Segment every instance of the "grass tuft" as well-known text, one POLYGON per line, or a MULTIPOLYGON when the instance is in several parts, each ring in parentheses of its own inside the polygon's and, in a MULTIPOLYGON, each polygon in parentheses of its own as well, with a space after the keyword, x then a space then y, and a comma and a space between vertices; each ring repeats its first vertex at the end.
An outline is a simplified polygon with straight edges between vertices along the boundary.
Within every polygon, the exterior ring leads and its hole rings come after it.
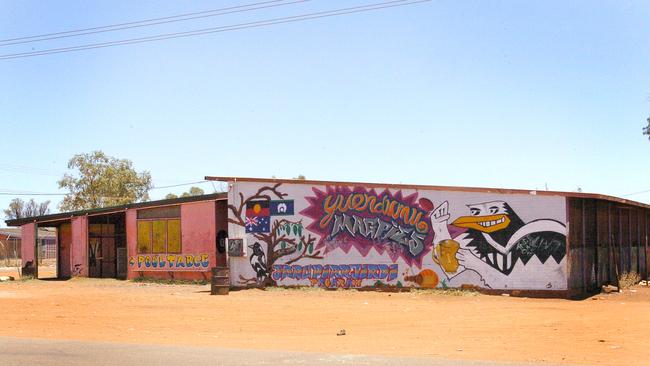
POLYGON ((139 277, 131 280, 132 282, 139 283, 147 283, 169 285, 205 285, 211 283, 207 280, 191 280, 169 279, 159 279, 147 277, 139 277))
POLYGON ((637 284, 641 281, 641 277, 637 272, 631 271, 633 272, 624 272, 619 275, 619 283, 620 289, 627 289, 637 284))
POLYGON ((481 294, 474 290, 470 289, 448 288, 445 289, 443 288, 425 289, 415 288, 410 290, 410 292, 415 294, 430 295, 435 295, 458 296, 477 296, 481 294))
POLYGON ((326 290, 320 287, 304 286, 268 286, 260 289, 267 291, 292 291, 309 292, 324 291, 326 290))

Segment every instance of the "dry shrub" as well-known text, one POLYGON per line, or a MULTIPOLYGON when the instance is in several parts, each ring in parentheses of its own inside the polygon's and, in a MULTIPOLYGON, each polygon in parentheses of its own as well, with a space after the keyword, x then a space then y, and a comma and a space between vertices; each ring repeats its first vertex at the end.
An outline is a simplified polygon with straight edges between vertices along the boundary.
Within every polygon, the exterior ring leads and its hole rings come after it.
POLYGON ((418 295, 422 294, 423 295, 436 295, 459 296, 477 296, 481 294, 473 289, 448 288, 444 289, 445 288, 435 288, 431 289, 427 288, 409 288, 410 292, 418 295))
POLYGON ((619 285, 620 289, 626 289, 631 287, 637 284, 641 281, 641 276, 636 272, 624 272, 619 275, 619 285))

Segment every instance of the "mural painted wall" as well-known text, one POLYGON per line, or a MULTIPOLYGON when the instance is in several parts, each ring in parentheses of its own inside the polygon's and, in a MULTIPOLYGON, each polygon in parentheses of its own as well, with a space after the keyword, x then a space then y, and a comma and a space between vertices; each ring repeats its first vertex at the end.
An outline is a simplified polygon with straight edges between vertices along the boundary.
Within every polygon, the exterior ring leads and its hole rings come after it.
POLYGON ((236 286, 317 286, 331 288, 354 288, 371 286, 458 287, 465 285, 496 289, 512 289, 563 290, 567 287, 565 198, 558 196, 538 196, 534 194, 503 194, 342 186, 315 186, 304 184, 235 182, 230 184, 229 201, 229 238, 244 238, 244 254, 240 257, 230 255, 232 283, 236 286))

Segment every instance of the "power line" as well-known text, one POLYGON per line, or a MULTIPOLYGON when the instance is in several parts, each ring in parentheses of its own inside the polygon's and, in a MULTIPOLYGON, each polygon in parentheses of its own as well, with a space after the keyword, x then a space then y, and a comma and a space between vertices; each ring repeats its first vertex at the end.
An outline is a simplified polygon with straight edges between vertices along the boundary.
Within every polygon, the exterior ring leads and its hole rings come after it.
POLYGON ((152 18, 138 21, 114 24, 111 25, 65 31, 60 32, 37 35, 6 39, 0 40, 1 43, 12 41, 30 39, 50 36, 80 32, 94 30, 104 29, 114 27, 124 26, 155 21, 202 14, 219 11, 227 10, 264 4, 278 2, 287 0, 273 0, 269 1, 265 1, 226 8, 215 9, 197 12, 181 14, 171 16, 156 18, 152 18))
POLYGON ((310 1, 312 0, 297 0, 286 2, 288 0, 274 0, 233 7, 209 10, 205 11, 145 20, 114 25, 104 26, 84 29, 62 32, 33 36, 10 39, 4 40, 0 40, 0 46, 5 46, 28 43, 93 34, 116 31, 135 28, 145 27, 183 21, 199 19, 237 13, 290 5, 310 1), (268 3, 276 3, 282 1, 283 3, 273 4, 268 3), (204 14, 196 16, 189 15, 204 14), (255 6, 261 4, 267 5, 255 6))
MULTIPOLYGON (((32 167, 23 165, 16 165, 10 164, 0 163, 0 170, 10 172, 29 174, 43 175, 48 176, 54 176, 59 177, 64 173, 58 174, 54 174, 54 171, 49 170, 41 168, 32 167)), ((165 186, 155 186, 150 189, 155 189, 170 188, 189 185, 194 184, 199 184, 204 183, 210 181, 204 180, 198 181, 165 186)), ((15 191, 10 189, 3 189, 9 191, 15 191)), ((26 192, 24 191, 16 190, 16 192, 26 192)), ((0 187, 0 191, 4 190, 0 187)))
POLYGON ((0 163, 0 170, 8 172, 17 173, 31 174, 47 176, 60 176, 53 171, 45 169, 26 166, 20 165, 14 165, 10 164, 0 163))
POLYGON ((0 195, 4 195, 21 196, 63 196, 67 194, 63 193, 20 193, 4 192, 0 192, 0 195))
POLYGON ((645 190, 643 191, 635 192, 627 194, 622 195, 621 197, 625 197, 635 195, 646 193, 650 192, 650 190, 645 190))
POLYGON ((199 181, 193 182, 178 184, 165 186, 161 186, 155 187, 150 188, 150 190, 159 189, 170 188, 184 186, 195 184, 199 184, 204 183, 209 181, 206 180, 203 180, 199 181))
MULTIPOLYGON (((35 192, 22 191, 16 190, 16 191, 9 189, 5 189, 4 191, 0 191, 0 195, 5 195, 28 196, 64 196, 70 193, 57 193, 35 192)), ((165 186, 156 186, 149 189, 150 190, 170 188, 184 186, 209 182, 210 181, 204 180, 198 181, 178 184, 165 186)), ((111 198, 123 198, 121 197, 116 197, 100 196, 98 197, 111 198)))
MULTIPOLYGON (((58 194, 52 193, 18 193, 20 194, 12 193, 0 192, 0 195, 24 196, 44 196, 63 195, 68 195, 59 193, 58 194)), ((83 197, 106 199, 119 199, 130 198, 132 197, 120 196, 111 196, 91 195, 83 195, 83 197)))
POLYGON ((418 3, 427 2, 431 0, 397 0, 393 1, 387 1, 346 8, 336 9, 332 10, 264 20, 218 27, 201 29, 191 31, 171 33, 153 36, 129 39, 124 40, 51 49, 39 51, 0 55, 0 59, 10 59, 30 57, 52 54, 78 51, 123 45, 150 42, 170 39, 231 31, 252 28, 309 20, 328 17, 344 15, 402 6, 412 5, 418 3))

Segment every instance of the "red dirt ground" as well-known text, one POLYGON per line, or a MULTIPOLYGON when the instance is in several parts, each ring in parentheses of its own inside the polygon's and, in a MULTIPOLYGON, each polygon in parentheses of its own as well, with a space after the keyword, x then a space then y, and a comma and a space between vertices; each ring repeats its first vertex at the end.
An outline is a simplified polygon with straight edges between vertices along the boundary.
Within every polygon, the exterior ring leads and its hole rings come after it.
POLYGON ((75 279, 67 281, 20 281, 0 283, 0 335, 4 336, 206 346, 343 353, 422 356, 426 357, 600 365, 647 365, 650 358, 650 341, 648 337, 650 325, 650 289, 642 286, 621 294, 599 295, 583 301, 521 298, 472 294, 457 296, 432 292, 389 293, 346 291, 298 290, 251 290, 231 292, 229 296, 209 296, 209 286, 147 284, 112 280, 75 279), (335 335, 342 329, 346 330, 346 336, 335 335))

